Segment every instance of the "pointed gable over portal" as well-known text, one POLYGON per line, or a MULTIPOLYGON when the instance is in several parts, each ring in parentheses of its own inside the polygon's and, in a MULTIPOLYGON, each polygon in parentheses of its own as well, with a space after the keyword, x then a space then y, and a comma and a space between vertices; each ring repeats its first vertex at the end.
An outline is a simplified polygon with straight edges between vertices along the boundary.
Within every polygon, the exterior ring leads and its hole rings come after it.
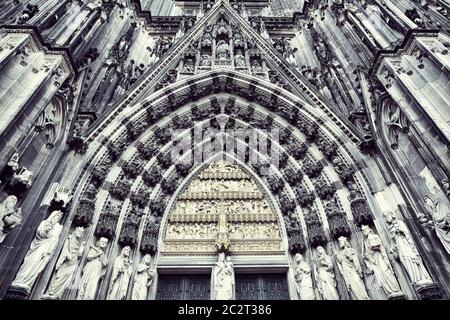
MULTIPOLYGON (((310 116, 324 119, 329 116, 355 142, 363 139, 355 128, 345 117, 335 111, 333 106, 303 77, 289 61, 293 52, 288 40, 283 38, 270 40, 260 16, 249 17, 227 0, 219 0, 201 15, 197 15, 197 21, 186 23, 173 42, 163 35, 154 51, 159 53, 159 59, 149 71, 107 112, 94 124, 89 134, 94 132, 107 122, 126 118, 124 111, 136 112, 137 105, 149 108, 163 96, 167 98, 166 107, 173 108, 180 104, 197 99, 199 95, 224 91, 227 87, 232 88, 234 93, 245 97, 249 95, 249 100, 260 97, 275 104, 279 104, 278 98, 284 95, 300 109, 307 109, 310 116), (274 91, 263 97, 255 90, 256 86, 274 91), (240 79, 241 84, 236 86, 235 79, 240 79)), ((263 5, 250 1, 257 8, 263 5)))

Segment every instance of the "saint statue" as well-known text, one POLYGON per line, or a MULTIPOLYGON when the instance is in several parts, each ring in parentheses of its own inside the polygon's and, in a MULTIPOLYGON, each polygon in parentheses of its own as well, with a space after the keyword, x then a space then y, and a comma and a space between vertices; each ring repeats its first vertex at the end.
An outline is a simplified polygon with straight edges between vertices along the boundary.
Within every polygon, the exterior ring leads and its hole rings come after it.
POLYGON ((20 169, 19 160, 19 155, 18 153, 14 153, 9 161, 7 162, 7 166, 11 168, 12 172, 16 172, 20 169))
POLYGON ((403 295, 394 272, 388 258, 382 245, 380 237, 371 230, 370 227, 362 225, 361 229, 364 237, 363 248, 363 256, 369 269, 373 271, 376 279, 389 297, 399 296, 403 295))
POLYGON ((246 61, 245 63, 245 58, 243 54, 241 49, 238 49, 236 53, 234 58, 235 60, 235 66, 239 68, 245 67, 246 61))
POLYGON ((450 208, 444 203, 435 202, 430 196, 424 196, 424 200, 428 208, 432 218, 435 231, 437 236, 443 245, 447 253, 450 254, 450 208))
POLYGON ((221 252, 223 253, 219 253, 219 258, 213 271, 213 279, 214 300, 232 300, 234 297, 234 290, 235 284, 234 269, 233 264, 230 257, 225 260, 225 253, 221 252))
POLYGON ((392 250, 393 253, 402 264, 406 270, 412 283, 416 285, 423 285, 432 284, 433 282, 424 265, 415 245, 411 235, 404 222, 397 219, 393 213, 390 212, 386 214, 386 220, 389 226, 389 230, 394 243, 392 250))
POLYGON ((61 211, 53 211, 46 220, 42 221, 37 229, 36 234, 12 285, 13 287, 22 288, 29 292, 40 274, 44 270, 55 251, 62 229, 62 225, 60 224, 63 214, 61 211))
POLYGON ((337 284, 335 278, 333 263, 331 257, 328 255, 323 247, 319 246, 317 249, 317 254, 318 254, 316 262, 318 287, 323 299, 326 300, 339 300, 340 298, 337 289, 337 284))
POLYGON ((16 227, 21 223, 22 219, 22 214, 20 208, 16 209, 15 207, 18 200, 16 196, 10 194, 0 205, 0 243, 2 243, 9 231, 16 227))
POLYGON ((100 238, 96 245, 97 246, 91 245, 91 246, 87 256, 87 263, 84 267, 80 286, 80 290, 78 294, 78 300, 94 300, 96 296, 99 280, 104 276, 105 272, 105 268, 107 265, 107 258, 104 251, 107 246, 108 242, 108 238, 100 238))
POLYGON ((354 299, 359 300, 369 300, 368 296, 363 279, 363 274, 361 266, 355 250, 351 246, 346 237, 341 237, 338 239, 341 250, 337 255, 339 269, 346 283, 348 291, 350 292, 354 299))
POLYGON ((129 282, 132 272, 132 262, 130 258, 131 249, 128 245, 122 249, 121 254, 117 257, 114 263, 110 284, 108 292, 107 300, 124 300, 127 294, 129 282))
POLYGON ((295 254, 295 260, 297 264, 295 270, 295 278, 297 286, 297 290, 300 300, 315 300, 315 297, 312 280, 312 270, 309 264, 304 260, 303 256, 299 253, 295 254))
POLYGON ((62 252, 56 264, 55 273, 51 281, 46 294, 43 298, 50 299, 60 299, 65 289, 69 283, 76 269, 79 258, 81 257, 84 250, 85 242, 81 242, 84 231, 84 227, 78 227, 67 239, 64 244, 62 252))
POLYGON ((147 300, 148 291, 152 284, 156 275, 156 269, 152 263, 152 258, 150 254, 146 254, 137 268, 136 274, 134 278, 134 284, 132 294, 132 300, 147 300))
POLYGON ((229 46, 224 40, 220 40, 217 45, 216 51, 217 55, 217 58, 223 60, 225 59, 229 59, 229 46))

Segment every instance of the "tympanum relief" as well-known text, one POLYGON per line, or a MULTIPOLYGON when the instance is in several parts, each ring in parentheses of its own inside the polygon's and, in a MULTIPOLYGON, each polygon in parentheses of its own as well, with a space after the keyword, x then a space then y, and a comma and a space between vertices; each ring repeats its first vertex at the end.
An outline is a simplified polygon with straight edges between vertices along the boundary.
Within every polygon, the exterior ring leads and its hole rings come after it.
POLYGON ((163 254, 168 255, 184 255, 190 254, 211 255, 219 251, 228 251, 232 254, 283 254, 283 249, 280 231, 276 216, 259 186, 241 169, 236 165, 225 162, 215 162, 206 168, 189 184, 176 203, 173 210, 169 216, 169 222, 165 230, 163 254))

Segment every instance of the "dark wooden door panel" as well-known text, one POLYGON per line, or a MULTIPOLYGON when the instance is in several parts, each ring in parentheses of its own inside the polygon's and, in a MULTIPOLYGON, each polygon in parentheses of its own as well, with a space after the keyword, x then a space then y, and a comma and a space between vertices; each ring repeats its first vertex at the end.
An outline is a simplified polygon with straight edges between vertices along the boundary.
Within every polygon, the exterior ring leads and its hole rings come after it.
POLYGON ((157 300, 210 300, 210 275, 160 275, 158 281, 157 300))
POLYGON ((287 282, 286 275, 269 275, 263 277, 264 292, 263 296, 265 300, 289 300, 289 295, 287 282))
POLYGON ((158 281, 157 300, 182 300, 183 296, 183 279, 177 276, 160 275, 158 281))
POLYGON ((286 274, 262 274, 258 275, 250 274, 238 274, 236 277, 236 300, 289 300, 289 295, 286 274))
POLYGON ((261 299, 261 282, 259 276, 247 275, 236 275, 235 283, 236 283, 235 295, 237 300, 257 300, 261 299))

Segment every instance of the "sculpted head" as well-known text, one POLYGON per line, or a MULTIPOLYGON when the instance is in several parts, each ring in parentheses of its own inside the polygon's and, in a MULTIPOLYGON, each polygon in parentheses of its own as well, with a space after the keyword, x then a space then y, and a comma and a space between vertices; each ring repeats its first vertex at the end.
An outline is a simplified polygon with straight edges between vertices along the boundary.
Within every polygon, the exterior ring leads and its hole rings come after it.
POLYGON ((147 265, 150 265, 152 261, 152 256, 150 254, 146 254, 143 258, 143 262, 147 265))
POLYGON ((49 219, 49 220, 52 224, 56 224, 60 222, 63 216, 63 213, 60 211, 53 211, 50 216, 49 219))
POLYGON ((221 252, 220 254, 219 252, 219 262, 225 262, 225 253, 221 252))
POLYGON ((341 248, 343 249, 344 248, 348 246, 348 239, 345 237, 343 236, 338 239, 340 247, 341 248))
POLYGON ((448 179, 443 179, 441 182, 442 187, 446 188, 444 189, 449 189, 450 187, 450 183, 448 179))
POLYGON ((385 218, 388 224, 392 224, 396 219, 396 218, 393 212, 386 212, 385 214, 385 218))
POLYGON ((75 235, 78 239, 82 237, 85 229, 83 228, 85 227, 77 227, 74 232, 75 235))
POLYGON ((367 237, 372 231, 367 225, 363 225, 362 227, 361 225, 361 228, 363 235, 367 237))
POLYGON ((123 248, 122 251, 122 256, 125 257, 129 257, 131 252, 131 248, 128 246, 127 246, 123 248))
POLYGON ((295 255, 295 260, 297 263, 301 263, 303 261, 303 257, 302 254, 298 253, 295 255))
POLYGON ((227 256, 229 257, 226 257, 226 262, 230 263, 231 261, 231 256, 227 256))
POLYGON ((430 196, 426 195, 422 197, 424 198, 423 199, 426 204, 430 207, 434 208, 436 205, 436 204, 432 198, 430 196))
POLYGON ((322 246, 318 246, 317 249, 317 251, 320 256, 325 254, 326 253, 324 248, 322 246))
POLYGON ((107 247, 108 243, 109 240, 107 238, 101 237, 98 242, 97 245, 99 248, 104 249, 107 247))
POLYGON ((4 201, 5 205, 8 209, 13 209, 16 205, 18 201, 17 197, 13 195, 9 195, 4 201))

